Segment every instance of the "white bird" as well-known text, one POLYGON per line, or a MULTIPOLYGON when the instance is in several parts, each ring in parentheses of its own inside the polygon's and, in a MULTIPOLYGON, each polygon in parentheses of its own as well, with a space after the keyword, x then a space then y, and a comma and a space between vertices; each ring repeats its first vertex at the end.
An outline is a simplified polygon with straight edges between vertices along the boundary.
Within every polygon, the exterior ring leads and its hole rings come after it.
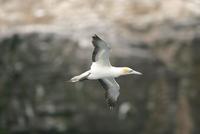
POLYGON ((94 50, 92 56, 92 64, 89 70, 79 75, 72 78, 71 78, 70 82, 76 82, 84 80, 98 80, 104 89, 106 90, 105 95, 109 107, 114 107, 117 101, 118 97, 120 93, 119 91, 120 87, 116 81, 115 82, 115 78, 121 76, 131 74, 136 74, 141 75, 142 73, 136 71, 128 67, 115 67, 111 65, 109 59, 110 49, 110 45, 109 45, 104 41, 101 39, 96 35, 95 35, 91 38, 93 38, 92 42, 94 46, 94 50))

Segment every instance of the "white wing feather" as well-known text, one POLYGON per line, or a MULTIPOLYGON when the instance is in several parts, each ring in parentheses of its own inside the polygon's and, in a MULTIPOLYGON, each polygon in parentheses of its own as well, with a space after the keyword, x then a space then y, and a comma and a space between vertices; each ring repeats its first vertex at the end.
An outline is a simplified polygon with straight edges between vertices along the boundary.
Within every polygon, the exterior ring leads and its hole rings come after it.
POLYGON ((110 50, 110 46, 104 41, 101 39, 96 35, 95 35, 91 38, 93 38, 92 42, 95 48, 94 49, 92 56, 92 61, 105 66, 111 66, 109 59, 110 50))
POLYGON ((105 95, 108 105, 111 107, 115 106, 117 100, 120 93, 119 91, 120 87, 117 82, 116 82, 114 78, 105 78, 103 79, 99 79, 99 81, 103 87, 105 89, 106 89, 105 95))

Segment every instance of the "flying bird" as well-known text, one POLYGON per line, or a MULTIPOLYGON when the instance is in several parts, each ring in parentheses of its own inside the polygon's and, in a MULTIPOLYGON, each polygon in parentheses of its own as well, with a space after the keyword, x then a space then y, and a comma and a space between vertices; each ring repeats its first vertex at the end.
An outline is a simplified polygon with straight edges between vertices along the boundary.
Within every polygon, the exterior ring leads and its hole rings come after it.
POLYGON ((105 96, 109 107, 114 107, 117 101, 118 97, 120 93, 119 91, 120 87, 116 81, 115 80, 117 77, 125 75, 134 74, 141 75, 142 73, 136 71, 128 67, 116 67, 112 66, 109 60, 110 50, 111 50, 110 45, 108 45, 105 41, 100 38, 95 34, 92 38, 92 43, 94 47, 94 49, 92 55, 92 64, 89 70, 79 75, 72 78, 71 78, 70 82, 76 82, 86 80, 98 80, 102 86, 105 90, 105 96))

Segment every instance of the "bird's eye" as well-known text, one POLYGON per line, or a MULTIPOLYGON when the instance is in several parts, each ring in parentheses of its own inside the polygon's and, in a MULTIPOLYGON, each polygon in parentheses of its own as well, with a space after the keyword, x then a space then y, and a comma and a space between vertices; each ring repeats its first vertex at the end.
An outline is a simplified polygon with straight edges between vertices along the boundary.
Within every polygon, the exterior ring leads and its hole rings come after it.
POLYGON ((129 74, 130 73, 134 70, 129 70, 129 74))

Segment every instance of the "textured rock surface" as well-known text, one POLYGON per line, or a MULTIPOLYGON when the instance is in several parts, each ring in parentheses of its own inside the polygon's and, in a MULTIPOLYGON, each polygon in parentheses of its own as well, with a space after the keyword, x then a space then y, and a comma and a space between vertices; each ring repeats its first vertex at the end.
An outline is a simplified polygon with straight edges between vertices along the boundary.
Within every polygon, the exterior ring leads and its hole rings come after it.
POLYGON ((166 1, 156 0, 128 1, 116 0, 104 0, 100 1, 88 0, 83 1, 73 0, 63 1, 65 0, 42 0, 40 3, 32 0, 22 2, 18 0, 0 0, 0 95, 0 133, 4 134, 15 133, 71 133, 105 133, 130 134, 134 133, 141 134, 199 134, 200 130, 198 126, 200 122, 199 112, 200 78, 200 4, 198 0, 172 0, 166 1), (113 49, 111 59, 113 65, 120 66, 130 66, 143 73, 143 76, 128 76, 117 79, 121 87, 121 93, 117 107, 110 112, 104 100, 104 91, 97 81, 88 81, 74 84, 65 82, 73 75, 78 74, 87 69, 91 63, 91 52, 93 48, 90 42, 91 36, 96 33, 111 44, 113 49))

